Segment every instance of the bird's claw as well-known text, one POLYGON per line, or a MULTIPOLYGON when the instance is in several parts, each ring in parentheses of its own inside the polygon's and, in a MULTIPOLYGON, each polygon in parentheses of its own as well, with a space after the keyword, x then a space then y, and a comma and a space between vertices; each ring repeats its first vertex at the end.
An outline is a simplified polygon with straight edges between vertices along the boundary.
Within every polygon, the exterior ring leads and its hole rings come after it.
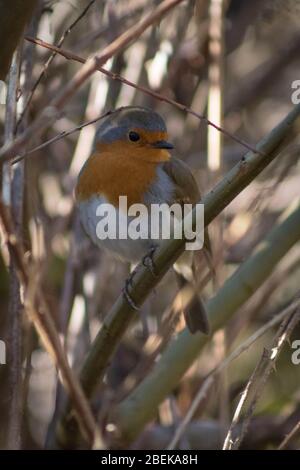
MULTIPOLYGON (((132 308, 133 309, 137 311, 141 308, 135 303, 130 294, 129 291, 133 284, 133 279, 135 275, 137 272, 137 268, 135 268, 133 272, 131 274, 128 279, 126 279, 124 288, 123 289, 123 294, 128 303, 132 308)), ((155 265, 153 259, 153 255, 156 249, 156 247, 151 247, 151 248, 147 254, 143 257, 142 262, 143 266, 147 267, 150 271, 153 277, 156 278, 157 276, 155 269, 155 265)))
POLYGON ((154 278, 158 277, 155 269, 155 264, 153 260, 153 256, 155 251, 156 251, 156 247, 151 247, 150 251, 144 256, 142 260, 142 264, 149 269, 154 278))
POLYGON ((123 294, 128 303, 131 307, 134 310, 138 311, 140 308, 140 307, 136 305, 129 292, 129 287, 132 287, 133 277, 135 273, 134 271, 127 280, 126 278, 124 289, 123 287, 123 294))

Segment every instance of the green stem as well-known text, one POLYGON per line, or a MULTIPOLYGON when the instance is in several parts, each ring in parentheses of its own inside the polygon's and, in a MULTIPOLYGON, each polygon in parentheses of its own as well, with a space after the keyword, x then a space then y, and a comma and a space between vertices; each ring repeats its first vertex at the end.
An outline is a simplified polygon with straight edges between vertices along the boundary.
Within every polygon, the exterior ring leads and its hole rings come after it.
MULTIPOLYGON (((114 419, 125 443, 132 441, 141 430, 145 424, 155 416, 158 405, 174 388, 199 354, 210 338, 201 334, 191 335, 186 328, 168 347, 153 370, 133 392, 115 410, 114 419)), ((272 272, 277 264, 294 244, 300 240, 300 206, 279 225, 274 228, 260 245, 257 250, 225 283, 215 296, 207 302, 207 308, 213 332, 225 325, 233 315, 259 288, 272 272)))

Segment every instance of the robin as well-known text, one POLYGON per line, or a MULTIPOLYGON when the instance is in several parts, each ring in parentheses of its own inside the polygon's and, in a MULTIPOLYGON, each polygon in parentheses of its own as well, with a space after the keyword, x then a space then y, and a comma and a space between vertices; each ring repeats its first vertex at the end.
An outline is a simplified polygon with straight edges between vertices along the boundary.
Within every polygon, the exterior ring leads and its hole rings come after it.
MULTIPOLYGON (((110 251, 119 258, 130 263, 136 263, 153 251, 160 241, 156 239, 138 239, 122 238, 117 235, 115 239, 103 239, 97 232, 97 211, 102 204, 109 204, 120 212, 120 196, 126 196, 128 208, 134 204, 144 204, 147 208, 154 204, 166 203, 171 206, 174 202, 196 204, 201 199, 198 186, 188 166, 180 160, 171 156, 172 144, 168 142, 168 135, 165 123, 161 116, 149 108, 127 106, 116 110, 106 117, 97 130, 93 152, 81 169, 76 186, 75 194, 83 229, 95 244, 110 251)), ((198 331, 208 334, 209 326, 205 307, 200 297, 196 295, 184 313, 186 323, 192 334, 198 331)), ((184 253, 175 267, 181 287, 192 280, 193 266, 192 251, 184 253)), ((125 297, 134 308, 136 308, 126 288, 124 289, 125 297)))

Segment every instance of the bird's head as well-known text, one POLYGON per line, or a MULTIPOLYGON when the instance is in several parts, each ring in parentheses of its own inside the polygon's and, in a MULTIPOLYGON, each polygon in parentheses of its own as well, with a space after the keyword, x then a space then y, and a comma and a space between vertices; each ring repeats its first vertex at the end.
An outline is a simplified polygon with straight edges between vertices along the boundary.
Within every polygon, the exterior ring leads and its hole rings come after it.
POLYGON ((123 155, 132 158, 138 158, 142 161, 153 162, 167 161, 170 157, 169 150, 173 148, 172 144, 168 142, 168 135, 165 123, 161 116, 152 110, 141 107, 124 107, 116 110, 106 117, 98 129, 95 140, 95 146, 97 151, 122 152, 123 155))

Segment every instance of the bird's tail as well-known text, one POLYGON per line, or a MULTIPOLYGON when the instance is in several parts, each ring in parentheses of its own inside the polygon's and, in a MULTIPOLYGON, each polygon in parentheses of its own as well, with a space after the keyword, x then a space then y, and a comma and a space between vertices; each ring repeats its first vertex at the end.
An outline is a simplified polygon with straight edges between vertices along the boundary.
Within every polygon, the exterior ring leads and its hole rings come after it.
MULTIPOLYGON (((205 334, 209 334, 210 330, 210 327, 208 319, 207 311, 203 302, 201 298, 195 293, 190 303, 185 307, 183 311, 187 327, 188 327, 189 331, 193 334, 199 331, 205 334)), ((183 289, 189 283, 180 273, 176 272, 177 277, 180 288, 183 289)))

